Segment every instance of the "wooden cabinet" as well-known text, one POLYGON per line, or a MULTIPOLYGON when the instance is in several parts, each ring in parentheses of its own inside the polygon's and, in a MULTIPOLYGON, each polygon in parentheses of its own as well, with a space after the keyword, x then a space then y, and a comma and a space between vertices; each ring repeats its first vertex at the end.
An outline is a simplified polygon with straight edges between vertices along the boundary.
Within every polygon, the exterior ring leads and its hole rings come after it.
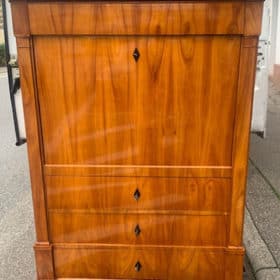
POLYGON ((257 45, 261 25, 262 1, 124 1, 40 1, 12 0, 14 30, 16 35, 24 105, 37 240, 35 250, 38 279, 104 279, 241 280, 244 249, 242 243, 243 219, 249 133, 254 82, 257 45))

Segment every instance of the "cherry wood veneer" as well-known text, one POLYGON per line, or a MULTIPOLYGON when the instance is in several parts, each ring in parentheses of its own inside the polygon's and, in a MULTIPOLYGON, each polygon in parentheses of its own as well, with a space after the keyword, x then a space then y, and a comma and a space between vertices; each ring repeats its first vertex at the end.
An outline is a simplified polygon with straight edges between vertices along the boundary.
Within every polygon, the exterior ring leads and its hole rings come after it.
MULTIPOLYGON (((245 7, 244 2, 240 1, 205 1, 195 1, 195 4, 184 1, 133 1, 135 2, 124 1, 119 3, 109 2, 86 2, 81 1, 78 6, 71 3, 63 2, 29 3, 28 6, 30 29, 31 33, 37 35, 64 35, 68 34, 87 35, 132 35, 136 34, 147 35, 155 35, 168 34, 172 35, 185 34, 243 34, 244 30, 244 19, 245 7)), ((258 9, 259 5, 253 5, 249 17, 258 9)), ((254 29, 254 24, 248 27, 249 31, 254 29)))
POLYGON ((180 1, 60 1, 12 0, 13 24, 17 42, 26 127, 36 231, 35 254, 38 280, 71 279, 142 279, 241 280, 244 249, 242 243, 243 220, 249 137, 258 39, 261 27, 262 0, 180 1))
POLYGON ((76 209, 92 210, 115 211, 131 211, 146 210, 187 211, 230 212, 231 184, 231 179, 205 178, 164 178, 122 177, 108 177, 52 176, 46 176, 45 178, 48 206, 49 209, 63 209, 67 210, 76 209), (139 198, 136 200, 134 192, 139 191, 139 198))
POLYGON ((35 37, 34 44, 37 76, 45 160, 46 164, 137 165, 170 165, 231 166, 232 144, 228 139, 232 139, 234 120, 234 103, 236 96, 240 43, 240 37, 211 37, 207 36, 185 37, 136 37, 96 37, 35 37), (138 63, 131 57, 136 46, 141 54, 138 63), (220 145, 215 145, 218 139, 220 145))
POLYGON ((110 248, 92 247, 76 249, 72 248, 55 247, 54 252, 55 267, 58 277, 85 277, 108 279, 113 278, 136 279, 171 279, 182 280, 180 279, 202 280, 206 279, 213 280, 220 280, 224 279, 224 269, 225 255, 223 250, 217 250, 194 248, 186 249, 182 248, 158 247, 151 248, 115 247, 110 248), (135 264, 140 260, 142 268, 139 272, 135 271, 135 264))
POLYGON ((223 215, 210 216, 208 213, 200 213, 200 216, 194 214, 190 215, 183 213, 177 215, 169 213, 165 214, 153 213, 154 214, 138 212, 137 214, 99 213, 83 212, 75 211, 71 212, 49 211, 50 238, 52 242, 59 243, 79 242, 86 243, 124 244, 167 245, 179 245, 192 246, 196 245, 213 246, 226 246, 227 224, 227 216, 223 215), (141 231, 137 237, 135 234, 135 229, 138 224, 141 231))

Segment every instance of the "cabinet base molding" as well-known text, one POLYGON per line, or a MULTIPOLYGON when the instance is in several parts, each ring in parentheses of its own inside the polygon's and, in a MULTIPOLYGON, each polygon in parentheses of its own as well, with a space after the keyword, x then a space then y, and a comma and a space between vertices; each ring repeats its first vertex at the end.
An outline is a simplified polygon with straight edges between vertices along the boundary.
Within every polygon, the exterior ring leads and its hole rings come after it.
POLYGON ((36 262, 37 274, 37 279, 40 280, 53 280, 55 279, 54 270, 54 264, 53 259, 52 246, 50 243, 46 242, 36 242, 34 246, 35 258, 36 262))
POLYGON ((225 280, 234 280, 243 279, 243 259, 245 252, 245 251, 244 247, 228 247, 225 251, 226 255, 225 262, 225 280))

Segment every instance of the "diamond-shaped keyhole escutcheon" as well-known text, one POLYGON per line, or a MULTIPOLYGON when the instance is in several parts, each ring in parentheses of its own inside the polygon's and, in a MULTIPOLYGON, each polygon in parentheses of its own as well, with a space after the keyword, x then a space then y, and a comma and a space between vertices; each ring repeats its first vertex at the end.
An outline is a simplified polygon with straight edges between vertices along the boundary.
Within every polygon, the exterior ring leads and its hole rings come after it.
POLYGON ((140 226, 137 224, 134 230, 136 236, 139 236, 141 232, 140 226))
POLYGON ((140 54, 137 48, 136 47, 133 53, 133 56, 136 62, 137 62, 140 56, 140 54))
POLYGON ((138 201, 141 195, 139 190, 137 189, 136 189, 133 195, 135 200, 138 201))
POLYGON ((135 270, 138 272, 141 270, 142 266, 140 262, 138 260, 137 263, 135 265, 135 270))

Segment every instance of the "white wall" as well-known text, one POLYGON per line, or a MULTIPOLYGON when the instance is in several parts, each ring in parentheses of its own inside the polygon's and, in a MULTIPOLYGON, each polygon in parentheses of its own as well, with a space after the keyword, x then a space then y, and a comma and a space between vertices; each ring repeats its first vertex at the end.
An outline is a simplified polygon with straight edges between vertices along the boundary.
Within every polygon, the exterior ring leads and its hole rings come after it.
POLYGON ((277 19, 276 36, 276 51, 275 60, 275 64, 280 64, 280 4, 278 0, 277 3, 278 1, 277 13, 278 11, 277 15, 277 19))
POLYGON ((269 75, 273 77, 274 64, 280 64, 280 60, 279 62, 280 56, 280 4, 279 0, 272 0, 271 9, 271 27, 270 36, 269 41, 270 39, 269 58, 269 75))
POLYGON ((7 15, 6 13, 7 19, 8 30, 9 44, 10 52, 11 56, 15 55, 17 54, 16 43, 15 37, 14 37, 12 24, 11 9, 10 2, 7 0, 5 0, 6 5, 6 9, 7 15))

